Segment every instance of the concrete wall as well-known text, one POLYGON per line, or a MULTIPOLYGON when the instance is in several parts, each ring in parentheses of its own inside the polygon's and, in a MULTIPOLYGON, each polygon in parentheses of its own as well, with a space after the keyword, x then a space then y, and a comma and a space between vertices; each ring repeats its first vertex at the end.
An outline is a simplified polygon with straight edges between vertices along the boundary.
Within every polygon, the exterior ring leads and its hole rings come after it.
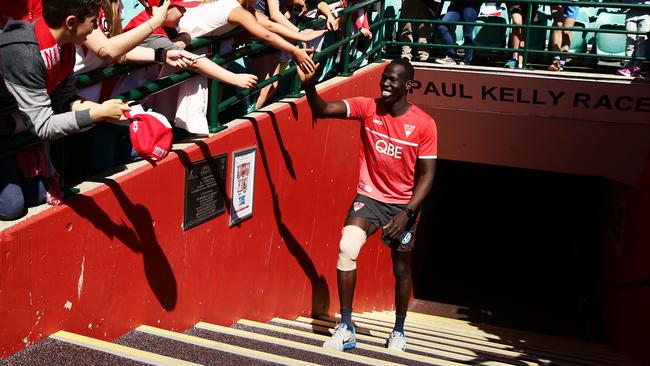
MULTIPOLYGON (((332 120, 313 121, 305 99, 282 105, 271 112, 257 113, 255 118, 235 123, 225 131, 171 154, 155 167, 148 164, 120 177, 107 179, 104 185, 66 200, 63 206, 48 209, 0 232, 0 357, 13 353, 62 329, 110 341, 142 323, 182 331, 200 320, 228 325, 241 318, 265 321, 275 316, 293 317, 318 312, 338 312, 335 268, 340 230, 356 189, 358 149, 358 124, 332 120), (185 168, 192 162, 228 152, 226 191, 230 198, 232 152, 257 145, 253 217, 229 228, 229 212, 186 231, 182 230, 185 168)), ((393 301, 389 252, 373 237, 359 257, 359 279, 354 310, 391 309, 393 301)), ((345 82, 327 87, 323 95, 330 99, 361 95, 376 95, 380 67, 372 66, 345 82)))

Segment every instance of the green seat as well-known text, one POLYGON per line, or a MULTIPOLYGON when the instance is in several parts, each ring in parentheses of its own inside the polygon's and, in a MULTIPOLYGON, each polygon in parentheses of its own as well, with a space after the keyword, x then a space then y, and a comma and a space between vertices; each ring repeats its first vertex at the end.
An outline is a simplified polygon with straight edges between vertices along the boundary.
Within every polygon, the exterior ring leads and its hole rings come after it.
MULTIPOLYGON (((579 53, 583 53, 587 51, 587 36, 588 32, 582 31, 573 30, 571 34, 570 43, 570 47, 569 52, 575 53, 575 52, 579 53)), ((580 21, 576 21, 574 28, 586 28, 586 25, 580 21)))
MULTIPOLYGON (((625 56, 626 34, 620 33, 617 34, 600 32, 595 35, 595 53, 600 55, 625 56)), ((598 29, 625 30, 625 15, 621 13, 602 12, 598 16, 595 27, 598 29)))

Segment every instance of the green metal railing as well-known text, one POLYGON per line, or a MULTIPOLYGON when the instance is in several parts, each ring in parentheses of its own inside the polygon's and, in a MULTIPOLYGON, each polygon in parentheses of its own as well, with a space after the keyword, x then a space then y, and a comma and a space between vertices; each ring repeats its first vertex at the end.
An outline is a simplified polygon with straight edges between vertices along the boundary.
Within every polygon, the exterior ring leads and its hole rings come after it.
MULTIPOLYGON (((531 39, 531 30, 567 30, 584 34, 593 33, 627 34, 634 35, 647 35, 647 32, 631 31, 621 29, 578 27, 563 27, 533 24, 533 15, 531 7, 527 5, 526 9, 525 20, 522 25, 479 22, 450 21, 395 18, 382 19, 386 24, 391 23, 395 25, 402 23, 443 25, 470 25, 484 27, 505 28, 509 29, 520 28, 525 29, 525 37, 524 48, 515 49, 507 46, 503 47, 477 46, 437 43, 426 43, 391 41, 385 41, 383 45, 412 46, 442 48, 456 48, 495 52, 521 52, 523 57, 523 64, 525 68, 528 64, 530 54, 551 55, 559 55, 564 52, 529 48, 531 39)), ((535 4, 542 5, 570 5, 582 7, 626 9, 647 9, 650 13, 650 5, 640 4, 619 3, 590 1, 544 0, 507 0, 502 3, 535 4)), ((619 60, 627 58, 623 56, 577 52, 570 52, 571 57, 581 57, 585 58, 619 60)), ((635 55, 634 59, 640 61, 647 61, 648 57, 635 55)))
MULTIPOLYGON (((561 52, 527 48, 530 44, 531 30, 562 30, 566 29, 583 33, 645 34, 641 32, 631 32, 624 30, 575 27, 571 28, 532 24, 532 16, 531 7, 527 7, 526 20, 523 25, 476 22, 444 22, 440 20, 384 18, 385 0, 367 0, 344 9, 340 16, 349 17, 351 13, 378 3, 381 4, 377 20, 370 25, 370 30, 374 33, 371 48, 355 58, 352 43, 364 36, 358 32, 353 34, 352 21, 346 21, 342 39, 328 46, 313 56, 316 61, 338 53, 341 48, 340 76, 351 76, 351 70, 366 59, 381 62, 383 49, 388 45, 445 48, 459 48, 493 52, 522 52, 525 68, 531 54, 557 55, 561 52), (505 47, 472 46, 455 44, 404 42, 393 40, 385 34, 387 25, 396 26, 404 22, 416 23, 456 25, 470 25, 486 27, 521 28, 526 30, 525 43, 526 47, 518 49, 505 47)), ((270 78, 259 82, 255 88, 239 91, 232 96, 221 101, 219 82, 212 79, 209 84, 209 95, 208 120, 210 133, 217 132, 226 128, 219 122, 218 113, 284 77, 292 77, 291 90, 288 95, 296 97, 300 95, 300 86, 296 71, 296 67, 294 63, 289 68, 270 78)), ((179 84, 199 74, 189 70, 181 70, 164 78, 144 84, 116 97, 122 100, 139 100, 179 84)), ((107 67, 77 76, 78 87, 83 88, 110 78, 116 77, 150 65, 151 64, 127 64, 107 67)), ((582 7, 615 8, 639 8, 650 9, 650 5, 602 2, 579 2, 560 0, 516 0, 504 2, 545 5, 576 5, 582 7)), ((10 155, 24 146, 38 142, 38 138, 30 130, 0 140, 0 158, 10 155)), ((253 42, 226 55, 214 54, 211 58, 215 63, 223 65, 271 47, 259 42, 253 42)), ((216 49, 219 41, 244 33, 244 29, 237 29, 218 37, 199 38, 193 41, 188 50, 210 46, 216 49)), ((622 56, 572 52, 570 57, 578 57, 621 60, 622 56)), ((301 27, 318 27, 325 23, 325 19, 317 19, 301 27)), ((0 115, 11 112, 0 108, 0 115)), ((636 57, 637 60, 648 60, 644 57, 636 57)))

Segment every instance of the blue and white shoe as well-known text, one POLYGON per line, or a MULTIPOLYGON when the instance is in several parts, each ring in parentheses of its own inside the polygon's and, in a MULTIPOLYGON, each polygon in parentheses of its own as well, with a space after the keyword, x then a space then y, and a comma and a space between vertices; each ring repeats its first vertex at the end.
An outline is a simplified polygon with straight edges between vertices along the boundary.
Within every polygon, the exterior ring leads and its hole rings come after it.
POLYGON ((406 350, 406 343, 405 336, 402 332, 396 331, 392 331, 389 336, 389 338, 387 344, 387 348, 390 350, 402 351, 402 352, 406 350))
POLYGON ((335 326, 334 333, 330 339, 324 342, 323 347, 337 350, 342 351, 356 347, 356 333, 354 327, 350 331, 348 328, 346 323, 340 323, 335 326))

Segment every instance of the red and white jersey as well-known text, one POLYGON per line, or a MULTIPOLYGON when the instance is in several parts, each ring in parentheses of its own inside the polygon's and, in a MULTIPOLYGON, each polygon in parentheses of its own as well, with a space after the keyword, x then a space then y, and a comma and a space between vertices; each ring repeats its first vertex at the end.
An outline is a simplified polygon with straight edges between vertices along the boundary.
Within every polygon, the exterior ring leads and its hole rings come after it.
POLYGON ((357 192, 379 201, 394 204, 408 204, 413 192, 417 159, 437 159, 437 129, 433 118, 413 104, 408 112, 398 117, 394 117, 384 110, 382 100, 363 97, 355 97, 343 101, 347 107, 347 117, 360 120, 361 126, 360 167, 359 182, 357 192))

